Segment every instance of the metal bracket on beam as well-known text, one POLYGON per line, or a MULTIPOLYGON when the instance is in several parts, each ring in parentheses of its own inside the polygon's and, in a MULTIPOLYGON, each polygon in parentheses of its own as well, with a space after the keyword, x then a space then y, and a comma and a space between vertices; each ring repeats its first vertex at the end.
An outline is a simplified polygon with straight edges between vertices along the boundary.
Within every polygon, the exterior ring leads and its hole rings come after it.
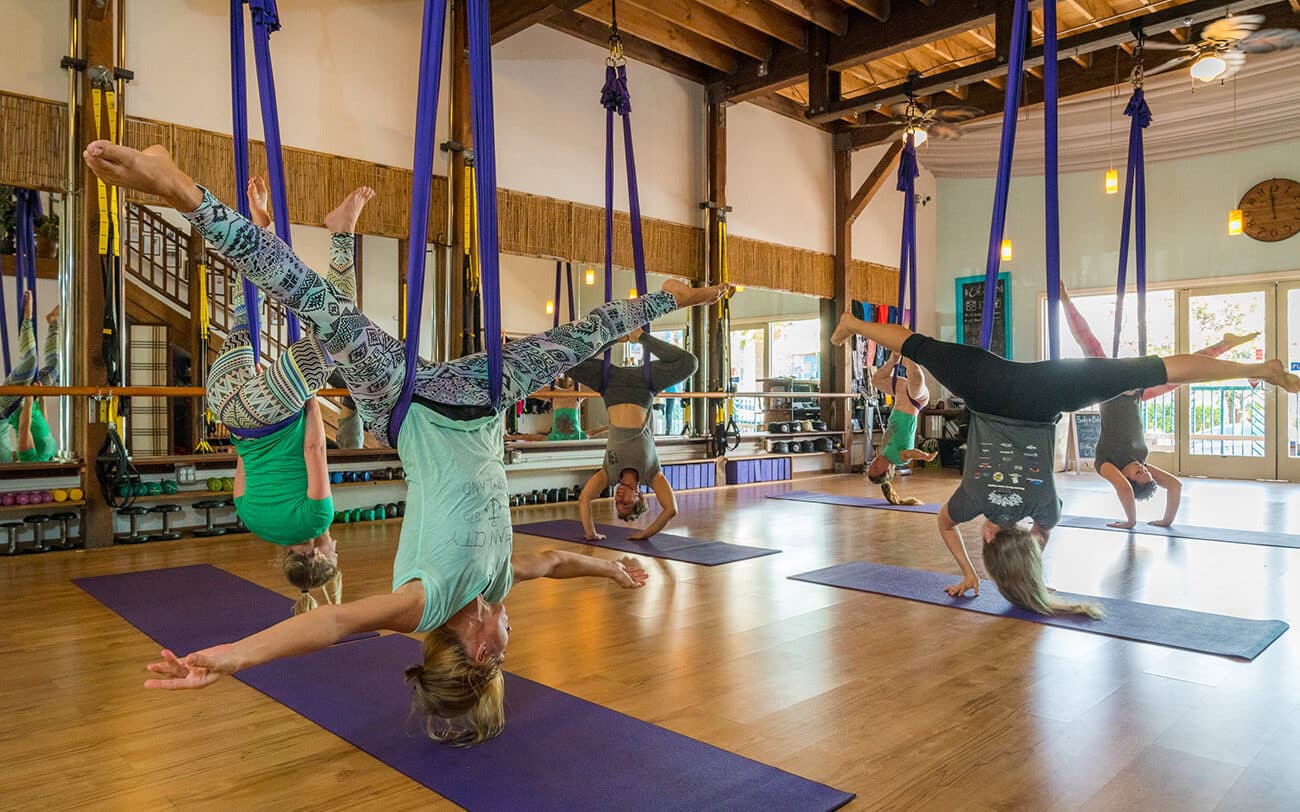
POLYGON ((60 61, 60 69, 71 69, 79 71, 85 71, 88 66, 87 61, 82 58, 76 58, 64 55, 60 61))

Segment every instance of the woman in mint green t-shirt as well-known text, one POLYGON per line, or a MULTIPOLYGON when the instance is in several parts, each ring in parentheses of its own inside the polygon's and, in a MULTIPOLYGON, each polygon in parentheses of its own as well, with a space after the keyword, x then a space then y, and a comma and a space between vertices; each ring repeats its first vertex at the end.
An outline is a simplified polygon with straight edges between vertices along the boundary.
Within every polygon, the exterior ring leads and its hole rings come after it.
MULTIPOLYGON (((52 459, 57 451, 57 445, 52 436, 38 401, 31 397, 6 396, 0 399, 0 461, 43 462, 52 459), (16 442, 11 441, 10 429, 16 432, 16 442)), ((41 360, 41 368, 37 369, 37 351, 32 317, 34 302, 31 291, 25 291, 23 302, 23 311, 18 333, 18 354, 14 365, 3 383, 7 385, 32 385, 51 386, 58 384, 58 365, 60 345, 60 309, 57 305, 46 317, 48 328, 41 360)))
MULTIPOLYGON (((395 437, 409 483, 407 505, 395 561, 391 592, 297 616, 235 643, 195 652, 180 660, 169 651, 149 668, 164 677, 146 684, 157 688, 202 688, 226 674, 282 657, 314 651, 361 631, 424 632, 424 662, 407 670, 419 710, 428 718, 431 737, 468 745, 496 735, 504 724, 502 663, 511 627, 501 601, 515 582, 536 578, 607 577, 628 589, 642 585, 648 575, 637 565, 559 551, 512 557, 512 534, 502 453, 504 420, 489 396, 486 357, 481 353, 443 364, 417 363, 412 404, 395 437)), ((404 345, 372 321, 339 288, 310 269, 275 235, 242 218, 181 172, 159 146, 143 152, 97 140, 84 153, 91 170, 119 186, 158 195, 182 213, 213 248, 240 273, 305 321, 337 364, 369 432, 384 440, 405 380, 404 345)), ((501 404, 511 404, 538 390, 621 335, 681 307, 711 304, 730 291, 726 285, 695 289, 673 279, 659 292, 599 306, 583 319, 504 346, 501 404)))

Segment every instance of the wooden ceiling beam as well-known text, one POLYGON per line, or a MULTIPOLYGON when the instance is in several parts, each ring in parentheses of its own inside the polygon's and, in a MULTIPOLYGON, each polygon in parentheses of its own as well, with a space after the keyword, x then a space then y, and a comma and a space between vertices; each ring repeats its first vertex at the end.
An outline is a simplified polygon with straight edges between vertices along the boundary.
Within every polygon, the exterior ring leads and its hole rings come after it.
POLYGON ((806 49, 807 41, 807 25, 803 20, 785 11, 762 0, 697 0, 700 4, 708 7, 754 30, 801 51, 806 49))
MULTIPOLYGON (((1004 0, 963 0, 929 7, 918 4, 896 4, 886 25, 865 16, 855 16, 848 23, 847 28, 831 41, 828 63, 831 69, 841 70, 904 51, 924 43, 956 35, 992 22, 995 8, 1004 0)), ((718 91, 728 100, 737 101, 801 82, 806 78, 811 63, 807 54, 788 47, 775 50, 772 59, 754 66, 744 66, 728 77, 718 91)), ((795 0, 780 0, 784 3, 795 0)))
POLYGON ((586 0, 494 0, 490 8, 491 43, 496 44, 536 24, 542 23, 559 12, 571 10, 586 0))
MULTIPOLYGON (((637 6, 626 5, 619 10, 620 33, 626 32, 674 52, 693 61, 729 74, 737 69, 738 61, 736 52, 701 36, 675 23, 670 22, 637 6)), ((612 17, 612 0, 592 0, 576 10, 579 15, 595 20, 608 26, 612 17)))
POLYGON ((830 0, 766 0, 774 5, 818 27, 838 36, 846 33, 848 25, 848 14, 844 9, 830 0))
POLYGON ((870 17, 880 22, 887 22, 890 16, 891 6, 890 0, 841 0, 845 3, 856 9, 861 11, 870 17))
POLYGON ((892 173, 904 148, 904 143, 894 134, 890 146, 874 168, 855 193, 850 200, 847 212, 849 223, 853 223, 858 218, 874 196, 884 184, 892 173))
POLYGON ((718 44, 759 60, 766 60, 770 54, 771 44, 765 36, 735 22, 713 9, 692 0, 625 0, 628 5, 636 6, 680 27, 697 34, 718 44))
MULTIPOLYGON (((679 77, 702 84, 717 80, 720 75, 703 64, 696 62, 668 49, 642 39, 624 31, 621 36, 625 53, 629 58, 660 69, 679 77)), ((609 30, 607 25, 573 11, 561 11, 547 18, 542 24, 603 48, 608 45, 609 30)))
MULTIPOLYGON (((1216 19, 1224 14, 1230 6, 1235 13, 1271 4, 1277 0, 1238 0, 1232 3, 1225 0, 1192 0, 1186 3, 1156 11, 1131 21, 1125 20, 1061 39, 1060 49, 1086 53, 1120 46, 1132 40, 1131 24, 1140 26, 1142 30, 1162 34, 1177 20, 1189 18, 1196 24, 1216 19)), ((1006 64, 994 58, 922 78, 912 90, 918 94, 941 92, 950 86, 979 83, 1006 74, 1006 64)), ((809 118, 826 122, 838 118, 846 113, 894 103, 905 98, 902 88, 890 88, 828 105, 826 110, 809 118)), ((1025 63, 1027 69, 1043 65, 1043 49, 1040 44, 1027 49, 1025 63)))

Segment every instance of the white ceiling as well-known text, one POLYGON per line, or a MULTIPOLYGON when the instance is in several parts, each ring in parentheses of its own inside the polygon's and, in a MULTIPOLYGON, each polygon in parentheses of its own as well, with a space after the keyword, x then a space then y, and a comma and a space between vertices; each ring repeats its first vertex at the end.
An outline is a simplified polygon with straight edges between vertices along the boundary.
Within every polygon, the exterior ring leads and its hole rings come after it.
MULTIPOLYGON (((1186 68, 1149 78, 1144 86, 1153 121, 1144 133, 1144 148, 1147 162, 1194 156, 1278 142, 1300 137, 1300 49, 1288 52, 1249 55, 1246 67, 1225 84, 1193 85, 1186 68), (1234 84, 1236 96, 1236 137, 1233 133, 1234 84)), ((1129 119, 1122 113, 1132 89, 1127 83, 1115 89, 1071 97, 1060 102, 1059 160, 1061 172, 1103 169, 1126 164, 1129 119)), ((954 177, 986 177, 996 173, 1002 118, 998 116, 965 125, 963 137, 953 141, 929 141, 919 149, 921 162, 936 175, 954 177)), ((1016 174, 1043 174, 1043 110, 1041 104, 1020 114, 1013 167, 1016 174)), ((1165 54, 1149 52, 1147 64, 1160 64, 1165 54)), ((1113 66, 1094 65, 1093 70, 1114 70, 1113 66)), ((1119 68, 1124 72, 1131 66, 1127 59, 1119 68)))

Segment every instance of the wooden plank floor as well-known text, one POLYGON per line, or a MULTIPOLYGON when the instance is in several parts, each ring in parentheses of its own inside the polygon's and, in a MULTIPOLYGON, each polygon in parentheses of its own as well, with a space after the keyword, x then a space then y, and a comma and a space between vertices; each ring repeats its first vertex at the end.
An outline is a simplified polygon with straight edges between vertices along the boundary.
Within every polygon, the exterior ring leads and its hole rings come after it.
MULTIPOLYGON (((673 531, 783 549, 783 554, 712 568, 647 559, 652 583, 639 593, 583 581, 526 583, 511 593, 510 670, 573 694, 859 795, 853 810, 1296 810, 1300 804, 1300 638, 1293 628, 1251 664, 787 580, 788 575, 857 558, 956 573, 927 516, 767 500, 762 486, 679 495, 681 514, 673 531)), ((265 543, 232 537, 0 559, 0 808, 17 810, 444 809, 455 807, 248 687, 232 681, 198 692, 153 693, 139 687, 157 646, 69 583, 78 576, 210 562, 288 595, 265 543)), ((1048 581, 1058 588, 1299 623, 1300 551, 1061 528, 1048 549, 1048 581)), ((1188 523, 1300 530, 1300 486, 1193 481, 1186 488, 1188 523)), ((339 527, 348 596, 388 589, 398 526, 391 524, 339 527)), ((1104 483, 1092 476, 1064 476, 1067 511, 1116 509, 1104 483)), ((956 481, 949 474, 923 474, 904 483, 907 492, 941 502, 956 481)), ((867 493, 860 477, 801 480, 797 487, 846 493, 867 493)), ((577 514, 566 505, 516 510, 516 523, 577 514)), ((526 552, 563 544, 520 536, 516 547, 526 552)), ((594 746, 591 770, 638 768, 600 763, 594 746)))

